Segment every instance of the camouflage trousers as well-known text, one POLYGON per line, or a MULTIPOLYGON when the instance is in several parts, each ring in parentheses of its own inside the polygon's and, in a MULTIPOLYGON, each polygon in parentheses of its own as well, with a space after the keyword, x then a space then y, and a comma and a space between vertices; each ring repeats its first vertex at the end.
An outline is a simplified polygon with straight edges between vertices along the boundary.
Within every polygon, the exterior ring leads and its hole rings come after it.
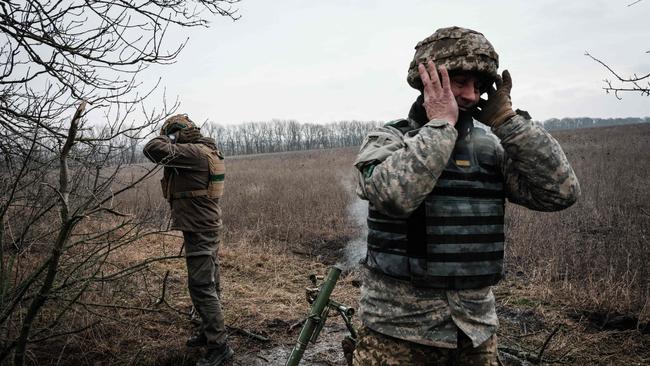
POLYGON ((500 366, 501 364, 498 359, 496 334, 476 348, 472 348, 472 341, 459 330, 458 348, 454 349, 441 348, 423 345, 387 336, 372 330, 366 327, 362 327, 359 332, 358 342, 353 357, 353 366, 419 366, 423 365, 468 366, 500 366))
POLYGON ((192 302, 202 321, 200 332, 206 336, 208 348, 214 348, 226 343, 227 336, 220 300, 219 264, 217 255, 220 241, 220 235, 219 231, 209 232, 191 232, 183 231, 185 244, 186 260, 188 276, 188 288, 192 302))

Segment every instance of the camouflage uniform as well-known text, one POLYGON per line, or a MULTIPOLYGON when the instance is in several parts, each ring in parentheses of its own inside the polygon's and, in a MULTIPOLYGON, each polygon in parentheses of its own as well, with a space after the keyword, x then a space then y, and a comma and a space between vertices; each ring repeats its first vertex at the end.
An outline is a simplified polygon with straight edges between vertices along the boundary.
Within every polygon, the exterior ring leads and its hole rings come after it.
POLYGON ((461 332, 458 338, 457 347, 452 349, 438 348, 413 343, 378 333, 367 327, 359 329, 359 341, 356 346, 355 355, 352 366, 371 366, 375 365, 390 366, 419 365, 452 365, 475 366, 500 366, 499 360, 495 356, 497 348, 496 335, 492 336, 478 347, 474 347, 468 337, 461 332))
MULTIPOLYGON (((361 287, 360 316, 364 326, 354 357, 354 365, 376 365, 473 364, 490 365, 497 364, 496 341, 497 319, 494 296, 490 286, 460 290, 416 287, 412 282, 392 278, 383 273, 367 270, 361 287)), ((357 195, 368 202, 373 209, 388 217, 408 218, 432 192, 461 139, 478 132, 478 122, 472 122, 470 116, 461 114, 456 128, 443 120, 427 120, 420 98, 412 107, 408 120, 396 121, 369 133, 363 142, 355 163, 358 170, 357 195)), ((577 179, 558 142, 540 126, 518 114, 492 129, 491 138, 496 139, 496 167, 501 175, 505 196, 508 201, 536 210, 553 211, 568 207, 575 202, 580 193, 577 179)), ((416 80, 409 72, 409 84, 417 88, 416 80)))
MULTIPOLYGON (((182 230, 185 243, 185 252, 188 275, 188 287, 193 305, 202 319, 201 337, 205 339, 208 349, 220 347, 226 344, 227 336, 220 301, 219 264, 217 255, 222 233, 222 213, 218 198, 202 195, 193 197, 170 199, 172 221, 171 230, 182 230)), ((164 165, 163 191, 166 196, 182 193, 205 190, 210 180, 210 169, 205 147, 212 153, 223 159, 212 138, 200 137, 190 142, 174 143, 164 130, 161 135, 149 141, 144 148, 145 155, 153 162, 164 165)), ((169 125, 169 119, 165 125, 169 125)))

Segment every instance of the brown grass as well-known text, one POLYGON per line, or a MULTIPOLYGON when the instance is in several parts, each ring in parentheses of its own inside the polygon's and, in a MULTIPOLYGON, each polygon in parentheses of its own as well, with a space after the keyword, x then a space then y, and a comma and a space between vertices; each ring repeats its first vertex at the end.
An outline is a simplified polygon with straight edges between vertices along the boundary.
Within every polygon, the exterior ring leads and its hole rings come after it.
POLYGON ((287 249, 296 249, 301 246, 307 245, 313 250, 321 249, 324 244, 343 242, 353 234, 354 228, 346 217, 346 211, 350 198, 347 188, 352 170, 353 149, 328 150, 261 155, 237 158, 229 160, 227 189, 228 193, 223 201, 224 212, 229 213, 224 220, 227 230, 227 242, 273 243, 282 245, 287 249))
MULTIPOLYGON (((496 290, 502 322, 501 344, 537 351, 556 324, 562 326, 546 351, 549 357, 577 364, 616 364, 626 360, 639 363, 648 362, 649 336, 634 330, 617 331, 595 325, 588 316, 598 313, 622 314, 646 322, 650 311, 648 301, 650 246, 647 240, 650 215, 649 171, 650 125, 556 132, 557 137, 564 147, 580 179, 583 194, 576 206, 560 213, 537 213, 509 205, 507 221, 507 279, 496 290)), ((294 342, 299 329, 287 330, 307 314, 304 291, 309 273, 326 274, 327 266, 340 259, 339 249, 361 232, 346 211, 354 199, 351 193, 352 166, 356 148, 228 158, 226 195, 223 200, 225 239, 220 250, 224 310, 227 324, 269 337, 269 343, 254 341, 235 331, 231 332, 231 340, 239 353, 294 342)), ((32 364, 155 365, 190 365, 200 354, 184 348, 184 341, 191 331, 188 317, 163 305, 156 307, 151 304, 159 297, 164 274, 169 271, 166 300, 175 309, 186 313, 191 305, 185 286, 186 279, 183 259, 178 259, 152 265, 125 283, 106 288, 104 296, 96 291, 87 301, 118 303, 159 310, 149 311, 91 308, 102 317, 102 323, 85 332, 32 346, 31 360, 32 364)), ((116 262, 129 263, 152 256, 179 253, 181 237, 160 236, 146 239, 114 258, 116 262)), ((153 177, 121 204, 139 202, 140 209, 158 213, 158 226, 167 220, 165 202, 159 197, 158 177, 153 177)), ((355 307, 359 292, 352 284, 355 274, 342 276, 333 297, 355 307)), ((70 317, 70 323, 85 324, 97 318, 81 312, 70 317)))
POLYGON ((631 314, 646 322, 650 320, 650 307, 648 303, 650 292, 650 244, 647 231, 650 226, 650 188, 647 183, 650 179, 650 171, 646 168, 650 160, 650 125, 633 125, 623 127, 610 127, 557 132, 556 136, 563 145, 580 181, 582 196, 576 205, 565 211, 549 214, 534 212, 517 207, 509 207, 507 234, 508 246, 508 266, 510 274, 518 273, 534 283, 547 285, 553 297, 561 297, 578 307, 603 312, 615 312, 631 314))

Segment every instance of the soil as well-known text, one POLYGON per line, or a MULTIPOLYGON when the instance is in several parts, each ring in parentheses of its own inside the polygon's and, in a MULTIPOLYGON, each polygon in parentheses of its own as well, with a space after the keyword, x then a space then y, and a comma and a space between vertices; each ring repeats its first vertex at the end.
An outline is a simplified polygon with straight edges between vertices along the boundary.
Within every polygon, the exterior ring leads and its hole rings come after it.
MULTIPOLYGON (((571 365, 650 365, 650 338, 645 325, 619 315, 610 314, 609 320, 605 319, 606 315, 594 314, 565 307, 561 304, 548 301, 539 296, 539 289, 523 283, 521 279, 505 282, 496 287, 494 291, 497 299, 497 311, 500 319, 499 340, 499 353, 502 363, 507 366, 546 365, 564 364, 571 365)), ((323 365, 342 366, 346 365, 341 346, 342 338, 349 333, 338 320, 329 320, 316 344, 310 343, 300 365, 323 365)), ((265 346, 258 342, 255 350, 244 351, 240 348, 229 365, 284 365, 297 339, 301 326, 293 327, 292 331, 287 331, 290 325, 285 322, 278 331, 284 327, 283 342, 265 346)))
MULTIPOLYGON (((312 365, 316 366, 331 365, 346 365, 341 347, 341 343, 344 337, 348 334, 347 330, 344 326, 337 324, 324 327, 319 340, 315 343, 310 343, 303 356, 300 365, 312 365)), ((238 355, 234 357, 232 363, 233 365, 252 366, 284 366, 295 344, 283 345, 285 344, 266 349, 257 352, 238 355)))

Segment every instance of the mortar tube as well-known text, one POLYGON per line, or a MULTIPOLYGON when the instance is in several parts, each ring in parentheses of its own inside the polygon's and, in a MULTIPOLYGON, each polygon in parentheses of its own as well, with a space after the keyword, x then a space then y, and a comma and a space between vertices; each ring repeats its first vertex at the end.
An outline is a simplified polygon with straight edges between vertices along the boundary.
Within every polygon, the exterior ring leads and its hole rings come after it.
POLYGON ((332 266, 325 281, 324 281, 318 294, 311 308, 310 313, 299 335, 298 340, 287 361, 285 366, 298 366, 309 341, 312 337, 314 331, 317 327, 318 323, 323 320, 319 318, 326 306, 328 306, 329 298, 341 273, 341 269, 335 266, 332 266))

